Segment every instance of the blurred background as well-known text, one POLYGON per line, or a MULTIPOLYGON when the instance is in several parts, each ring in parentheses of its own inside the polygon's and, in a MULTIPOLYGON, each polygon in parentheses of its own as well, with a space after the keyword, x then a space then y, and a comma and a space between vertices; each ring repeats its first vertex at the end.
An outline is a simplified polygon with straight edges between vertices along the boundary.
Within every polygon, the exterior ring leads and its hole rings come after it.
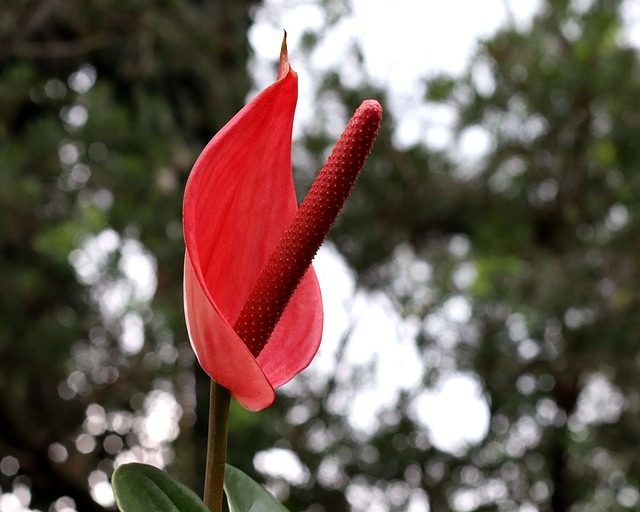
POLYGON ((109 479, 117 463, 139 460, 164 468, 200 492, 203 477, 208 383, 189 346, 182 313, 182 193, 191 165, 208 140, 259 90, 274 80, 283 27, 288 30, 291 62, 300 75, 300 105, 294 133, 293 169, 301 200, 353 110, 367 97, 377 98, 386 110, 382 131, 355 190, 317 261, 327 316, 323 346, 313 365, 280 391, 274 407, 257 414, 232 406, 228 460, 267 486, 292 512, 563 511, 637 510, 640 506, 640 109, 640 6, 637 0, 457 0, 446 3, 426 0, 162 0, 5 0, 0 11, 0 511, 99 512, 115 509, 109 479))

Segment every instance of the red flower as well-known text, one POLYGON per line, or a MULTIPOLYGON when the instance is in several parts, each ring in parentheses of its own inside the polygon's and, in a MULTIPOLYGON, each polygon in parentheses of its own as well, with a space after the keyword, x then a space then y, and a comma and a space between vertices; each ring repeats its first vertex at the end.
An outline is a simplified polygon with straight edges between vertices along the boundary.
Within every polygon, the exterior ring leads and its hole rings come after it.
POLYGON ((238 402, 250 411, 264 409, 274 401, 274 389, 287 382, 305 368, 316 354, 322 334, 322 303, 317 279, 310 263, 351 189, 375 138, 381 116, 380 104, 368 100, 357 112, 303 204, 298 209, 293 184, 291 168, 291 132, 297 97, 297 75, 289 66, 285 43, 283 42, 278 79, 241 110, 210 142, 197 160, 187 182, 183 210, 186 250, 184 276, 185 314, 191 343, 202 367, 217 383, 229 389, 238 402))

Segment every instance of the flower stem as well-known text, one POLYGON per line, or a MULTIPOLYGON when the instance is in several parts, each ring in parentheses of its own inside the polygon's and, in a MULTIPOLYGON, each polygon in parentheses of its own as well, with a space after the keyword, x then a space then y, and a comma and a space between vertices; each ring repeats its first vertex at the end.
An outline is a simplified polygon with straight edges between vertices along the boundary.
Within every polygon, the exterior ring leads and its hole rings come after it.
POLYGON ((210 401, 208 435, 208 443, 206 463, 204 494, 204 501, 211 512, 222 512, 224 475, 226 459, 230 394, 229 390, 221 386, 212 380, 210 390, 210 401))

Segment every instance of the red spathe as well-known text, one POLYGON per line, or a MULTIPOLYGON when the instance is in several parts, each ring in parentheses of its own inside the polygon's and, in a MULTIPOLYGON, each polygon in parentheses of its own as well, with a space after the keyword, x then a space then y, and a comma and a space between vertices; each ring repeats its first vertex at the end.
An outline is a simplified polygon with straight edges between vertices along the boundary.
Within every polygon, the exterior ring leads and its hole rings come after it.
POLYGON ((193 167, 185 191, 183 217, 186 248, 184 279, 185 314, 190 340, 201 366, 217 383, 229 389, 236 400, 248 410, 262 410, 273 403, 275 388, 287 382, 306 367, 316 354, 321 340, 323 316, 319 286, 313 268, 308 270, 262 352, 255 359, 235 331, 233 326, 268 257, 297 211, 291 164, 291 134, 297 96, 297 74, 286 65, 284 75, 242 109, 208 144, 193 167))

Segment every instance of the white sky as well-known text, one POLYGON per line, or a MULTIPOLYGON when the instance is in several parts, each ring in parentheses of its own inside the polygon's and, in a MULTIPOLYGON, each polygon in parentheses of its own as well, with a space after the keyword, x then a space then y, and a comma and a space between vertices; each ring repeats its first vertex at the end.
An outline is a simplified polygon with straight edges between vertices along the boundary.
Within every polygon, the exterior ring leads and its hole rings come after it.
MULTIPOLYGON (((418 138, 426 138, 430 143, 444 145, 448 140, 442 129, 453 123, 453 114, 444 108, 428 108, 421 102, 425 90, 421 84, 424 78, 442 72, 457 74, 463 70, 474 52, 478 38, 487 37, 512 18, 520 26, 525 25, 539 8, 540 0, 449 0, 445 2, 433 0, 352 0, 352 14, 344 17, 333 27, 324 30, 322 10, 315 1, 265 0, 265 6, 258 11, 249 37, 257 57, 256 77, 260 89, 272 82, 272 71, 266 72, 260 63, 273 62, 277 55, 284 28, 288 33, 288 44, 292 65, 299 74, 300 94, 297 118, 301 125, 312 122, 313 80, 319 70, 332 68, 341 70, 341 78, 346 84, 357 83, 362 78, 345 59, 345 51, 356 41, 363 50, 368 77, 391 90, 391 104, 382 107, 393 109, 399 122, 396 137, 398 144, 412 143, 418 138), (308 57, 300 52, 300 39, 306 30, 315 30, 323 33, 317 49, 308 57)), ((336 127, 339 135, 342 127, 336 127)))

